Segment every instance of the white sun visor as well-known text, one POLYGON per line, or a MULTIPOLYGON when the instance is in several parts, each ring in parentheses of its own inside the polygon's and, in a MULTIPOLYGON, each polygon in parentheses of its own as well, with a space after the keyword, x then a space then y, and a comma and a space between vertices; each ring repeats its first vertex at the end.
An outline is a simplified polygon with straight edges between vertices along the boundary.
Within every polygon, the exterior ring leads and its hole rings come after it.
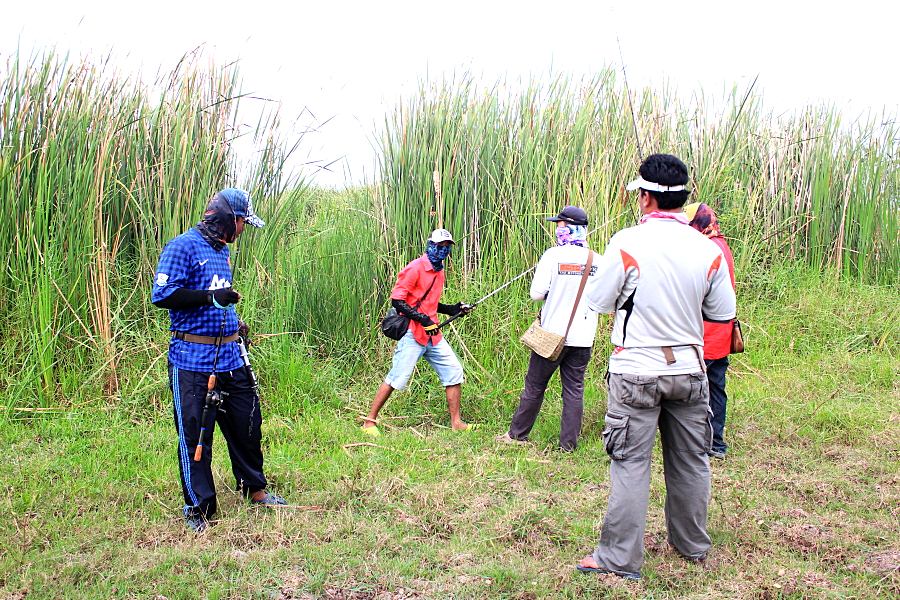
POLYGON ((626 191, 633 191, 641 188, 648 191, 663 192, 671 192, 682 191, 686 189, 685 185, 666 186, 656 183, 648 181, 639 176, 639 177, 635 179, 626 185, 626 191))

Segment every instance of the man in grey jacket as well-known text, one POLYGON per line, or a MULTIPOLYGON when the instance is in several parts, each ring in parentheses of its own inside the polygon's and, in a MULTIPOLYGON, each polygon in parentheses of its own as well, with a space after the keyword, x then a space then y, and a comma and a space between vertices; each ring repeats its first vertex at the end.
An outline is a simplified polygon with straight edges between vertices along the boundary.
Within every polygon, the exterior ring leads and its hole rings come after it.
POLYGON ((704 320, 728 320, 735 317, 735 296, 726 262, 719 247, 690 226, 682 208, 687 198, 688 169, 681 160, 671 155, 659 154, 649 156, 640 166, 640 176, 626 187, 630 191, 639 190, 640 224, 621 231, 612 237, 599 264, 598 283, 587 292, 591 307, 600 312, 615 312, 611 341, 615 347, 609 359, 608 402, 603 435, 610 462, 611 490, 598 548, 578 564, 579 571, 609 573, 632 579, 639 578, 643 560, 643 538, 649 501, 650 463, 657 427, 660 431, 666 487, 665 512, 669 544, 687 560, 704 562, 711 544, 706 528, 710 489, 709 452, 713 436, 709 418, 709 389, 703 360, 704 320))

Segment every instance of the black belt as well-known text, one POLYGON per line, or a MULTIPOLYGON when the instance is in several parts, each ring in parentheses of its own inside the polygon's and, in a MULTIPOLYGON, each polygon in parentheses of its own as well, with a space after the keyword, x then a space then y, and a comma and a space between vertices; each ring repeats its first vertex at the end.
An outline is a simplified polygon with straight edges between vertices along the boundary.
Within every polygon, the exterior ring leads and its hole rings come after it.
POLYGON ((216 337, 196 335, 180 331, 173 331, 173 338, 189 342, 210 345, 215 345, 221 343, 236 341, 239 336, 237 332, 231 335, 222 337, 216 337))

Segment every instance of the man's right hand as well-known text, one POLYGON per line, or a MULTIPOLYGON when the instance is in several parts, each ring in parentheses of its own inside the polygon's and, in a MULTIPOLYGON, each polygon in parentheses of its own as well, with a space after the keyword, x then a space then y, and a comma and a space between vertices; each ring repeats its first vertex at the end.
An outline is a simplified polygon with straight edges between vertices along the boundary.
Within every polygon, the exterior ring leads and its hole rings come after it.
POLYGON ((249 325, 239 318, 238 323, 238 334, 244 341, 246 348, 249 349, 253 344, 253 342, 249 335, 249 325))
POLYGON ((212 291, 211 295, 212 303, 215 307, 223 310, 237 303, 241 298, 240 294, 233 290, 234 289, 229 287, 227 288, 223 288, 212 291))

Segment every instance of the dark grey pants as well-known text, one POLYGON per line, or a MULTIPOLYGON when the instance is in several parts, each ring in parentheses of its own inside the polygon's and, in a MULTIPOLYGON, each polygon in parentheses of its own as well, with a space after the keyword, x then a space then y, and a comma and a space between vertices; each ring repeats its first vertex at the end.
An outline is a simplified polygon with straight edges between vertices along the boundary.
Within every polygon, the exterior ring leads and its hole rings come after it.
POLYGON ((657 426, 660 432, 666 489, 665 512, 669 543, 683 556, 696 559, 705 555, 711 544, 706 528, 710 488, 709 451, 712 441, 709 406, 709 391, 706 373, 698 372, 684 375, 656 376, 610 374, 608 404, 603 435, 607 452, 611 457, 610 472, 611 489, 599 545, 593 555, 599 566, 623 575, 639 575, 643 560, 643 542, 649 498, 650 464, 657 426))
POLYGON ((559 368, 562 387, 562 408, 560 442, 560 447, 565 450, 575 450, 581 429, 583 414, 584 379, 591 354, 592 347, 572 347, 566 346, 557 361, 550 361, 532 351, 519 406, 512 419, 509 431, 511 439, 526 440, 533 427, 542 404, 547 386, 554 372, 559 368))

